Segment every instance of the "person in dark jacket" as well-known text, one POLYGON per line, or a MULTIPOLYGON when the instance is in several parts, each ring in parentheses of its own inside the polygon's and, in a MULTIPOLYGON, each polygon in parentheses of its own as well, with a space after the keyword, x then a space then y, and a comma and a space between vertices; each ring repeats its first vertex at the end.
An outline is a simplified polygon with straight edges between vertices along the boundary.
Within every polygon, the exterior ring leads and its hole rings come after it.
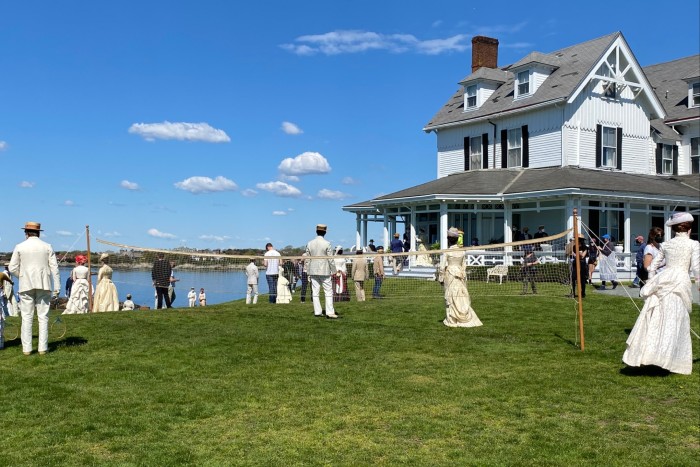
POLYGON ((167 308, 172 308, 169 293, 170 280, 172 272, 171 264, 165 258, 165 254, 159 251, 157 258, 154 262, 152 270, 152 276, 153 286, 155 287, 157 296, 157 309, 162 309, 162 304, 164 299, 167 308))
POLYGON ((636 263, 636 276, 632 283, 632 287, 641 287, 647 279, 647 275, 646 271, 644 267, 644 252, 646 245, 643 235, 638 235, 635 239, 635 244, 638 248, 635 259, 636 263))

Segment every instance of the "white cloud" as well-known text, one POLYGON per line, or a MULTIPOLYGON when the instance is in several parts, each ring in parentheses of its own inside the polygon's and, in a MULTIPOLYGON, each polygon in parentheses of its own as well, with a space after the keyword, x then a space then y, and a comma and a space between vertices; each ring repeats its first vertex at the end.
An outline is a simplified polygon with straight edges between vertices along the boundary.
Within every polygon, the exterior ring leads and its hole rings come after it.
POLYGON ((22 188, 32 188, 35 186, 35 182, 23 181, 18 185, 22 188))
POLYGON ((280 178, 280 180, 288 182, 299 182, 301 178, 295 175, 289 175, 281 174, 279 178, 280 178))
POLYGON ((272 215, 277 216, 286 216, 287 214, 287 212, 285 211, 281 211, 277 210, 272 212, 272 215))
POLYGON ((273 193, 278 196, 285 197, 297 197, 301 195, 301 191, 297 188, 284 182, 278 181, 273 182, 261 183, 256 184, 256 187, 261 190, 267 191, 273 193))
POLYGON ((341 200, 350 197, 350 195, 339 191, 330 190, 324 188, 317 193, 317 197, 323 199, 341 200))
POLYGON ((163 239, 175 239, 176 237, 175 235, 168 233, 162 232, 154 228, 150 228, 147 232, 150 236, 163 239))
POLYGON ((207 241, 222 242, 223 242, 232 238, 228 236, 222 236, 212 235, 204 234, 206 235, 201 235, 200 234, 199 239, 207 241))
POLYGON ((138 184, 134 182, 131 182, 127 180, 123 180, 120 182, 120 186, 125 189, 130 190, 139 190, 140 188, 138 184))
POLYGON ((394 53, 402 53, 411 52, 432 55, 448 52, 461 52, 470 48, 471 34, 460 34, 445 38, 421 40, 410 34, 384 34, 370 31, 356 30, 338 30, 322 34, 314 35, 305 35, 298 37, 291 43, 280 45, 283 49, 298 55, 313 55, 318 53, 326 55, 333 55, 364 52, 372 50, 383 50, 394 53))
POLYGON ((341 181, 342 184, 347 185, 355 185, 359 183, 359 181, 349 176, 345 176, 341 181))
POLYGON ((70 207, 75 206, 75 203, 71 200, 65 200, 63 204, 70 207))
POLYGON ((170 122, 166 121, 162 123, 138 123, 132 124, 128 131, 141 136, 148 141, 153 141, 157 139, 168 140, 177 140, 196 141, 214 143, 230 142, 230 137, 222 130, 213 128, 208 124, 203 122, 199 123, 175 122, 170 122))
POLYGON ((254 197, 259 193, 255 190, 251 189, 246 189, 241 192, 241 194, 245 197, 254 197))
POLYGON ((113 237, 120 237, 123 235, 117 231, 112 231, 114 232, 105 232, 103 235, 108 238, 113 237))
POLYGON ((3 141, 0 141, 0 151, 3 151, 7 149, 8 147, 8 146, 7 142, 3 141))
POLYGON ((283 121, 281 127, 282 131, 287 134, 292 135, 298 135, 303 133, 303 130, 295 124, 291 122, 283 121))
POLYGON ((286 176, 292 176, 312 174, 324 174, 331 171, 331 167, 325 157, 316 152, 305 152, 293 158, 287 158, 282 161, 278 167, 281 173, 286 176))
POLYGON ((219 176, 214 179, 202 176, 194 176, 174 184, 176 188, 196 194, 203 193, 233 191, 239 189, 236 183, 222 176, 219 176))
POLYGON ((76 234, 73 233, 68 231, 60 230, 55 233, 59 236, 68 237, 76 235, 76 234))

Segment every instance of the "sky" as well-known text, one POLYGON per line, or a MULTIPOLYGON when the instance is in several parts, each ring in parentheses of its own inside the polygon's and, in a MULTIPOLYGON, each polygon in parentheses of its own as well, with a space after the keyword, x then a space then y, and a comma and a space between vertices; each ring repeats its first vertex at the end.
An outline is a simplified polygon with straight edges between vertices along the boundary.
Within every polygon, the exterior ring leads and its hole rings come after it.
MULTIPOLYGON (((700 53, 700 8, 697 0, 676 2, 673 7, 645 0, 612 7, 609 1, 567 2, 555 1, 523 2, 457 1, 232 1, 124 0, 117 2, 35 0, 4 3, 0 9, 0 158, 5 210, 0 226, 0 251, 9 251, 24 238, 22 228, 27 221, 42 222, 42 237, 58 250, 86 248, 85 227, 89 224, 92 251, 112 250, 95 239, 148 248, 263 248, 267 241, 278 247, 301 246, 314 236, 317 222, 329 225, 327 240, 349 248, 355 241, 356 217, 341 208, 436 179, 436 137, 421 130, 471 72, 471 37, 482 34, 499 39, 499 67, 513 63, 533 51, 550 52, 621 30, 642 67, 700 53)), ((369 236, 381 243, 381 223, 370 223, 369 236)))

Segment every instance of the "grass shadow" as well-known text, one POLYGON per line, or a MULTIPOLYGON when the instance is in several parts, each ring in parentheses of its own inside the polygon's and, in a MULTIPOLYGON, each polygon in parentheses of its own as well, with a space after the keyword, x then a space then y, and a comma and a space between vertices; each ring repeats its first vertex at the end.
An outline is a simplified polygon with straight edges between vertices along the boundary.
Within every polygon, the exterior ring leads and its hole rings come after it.
POLYGON ((581 347, 575 342, 557 333, 556 333, 553 335, 573 347, 577 349, 581 347))
POLYGON ((73 336, 69 336, 57 341, 49 342, 49 352, 54 351, 60 348, 64 348, 75 347, 85 345, 88 343, 88 340, 82 337, 73 336))
POLYGON ((665 369, 651 365, 646 366, 636 367, 627 366, 621 369, 619 373, 626 376, 636 376, 665 377, 669 376, 671 372, 665 369))

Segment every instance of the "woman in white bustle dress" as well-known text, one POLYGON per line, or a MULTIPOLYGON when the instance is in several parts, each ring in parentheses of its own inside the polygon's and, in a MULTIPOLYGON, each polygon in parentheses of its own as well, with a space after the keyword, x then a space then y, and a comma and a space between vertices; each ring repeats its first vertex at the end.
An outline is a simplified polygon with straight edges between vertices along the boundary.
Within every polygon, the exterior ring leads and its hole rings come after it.
POLYGON ((658 255, 654 259, 649 268, 649 279, 641 290, 639 295, 646 300, 643 308, 627 340, 627 348, 623 356, 623 362, 630 366, 654 365, 679 374, 692 374, 692 346, 690 330, 690 314, 692 304, 691 281, 688 273, 691 268, 696 281, 696 285, 700 283, 700 243, 690 239, 690 228, 694 219, 690 213, 677 213, 666 223, 675 233, 675 237, 661 244, 658 255), (666 267, 662 272, 656 273, 665 260, 666 267))
POLYGON ((450 228, 447 233, 448 239, 448 245, 450 250, 455 249, 456 251, 449 251, 443 255, 444 261, 443 274, 446 308, 446 317, 442 323, 450 327, 474 327, 483 326, 481 322, 471 306, 470 296, 465 281, 466 274, 465 269, 465 252, 459 250, 459 246, 457 242, 459 234, 456 228, 450 228))
POLYGON ((102 265, 98 272, 98 281, 93 298, 93 312, 115 311, 119 311, 119 301, 116 287, 112 281, 113 269, 107 264, 108 254, 102 254, 100 258, 102 265))
POLYGON ((292 301, 292 297, 289 286, 290 284, 289 280, 286 278, 284 273, 285 271, 281 265, 279 268, 279 273, 277 285, 277 295, 276 304, 287 304, 292 301))
POLYGON ((85 265, 87 258, 81 254, 75 257, 76 266, 71 273, 73 283, 70 296, 63 314, 84 314, 89 312, 89 296, 92 292, 92 287, 89 278, 89 270, 85 265))
POLYGON ((421 238, 416 238, 417 247, 417 251, 423 254, 416 255, 415 265, 425 267, 432 267, 433 265, 431 257, 427 252, 428 251, 423 242, 421 238))

